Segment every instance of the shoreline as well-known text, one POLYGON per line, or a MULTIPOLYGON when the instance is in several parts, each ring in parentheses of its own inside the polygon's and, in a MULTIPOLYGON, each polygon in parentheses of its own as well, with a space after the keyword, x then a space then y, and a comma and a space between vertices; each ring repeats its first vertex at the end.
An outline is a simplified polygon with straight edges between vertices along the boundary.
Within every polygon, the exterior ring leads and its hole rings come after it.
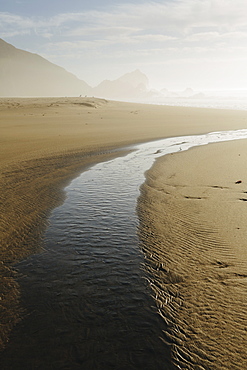
POLYGON ((0 335, 0 348, 3 348, 14 325, 20 320, 22 312, 19 302, 20 293, 14 277, 13 263, 24 258, 33 253, 39 248, 49 212, 61 202, 64 196, 63 187, 78 174, 93 164, 120 155, 124 155, 123 151, 111 153, 108 151, 119 149, 132 144, 174 136, 206 133, 210 131, 247 128, 247 111, 231 111, 181 107, 149 106, 141 104, 110 102, 102 99, 86 98, 58 98, 16 99, 0 98, 0 126, 2 134, 1 138, 0 161, 1 213, 3 217, 1 224, 1 262, 0 279, 2 288, 1 315, 3 324, 0 335))
POLYGON ((247 365, 246 340, 247 265, 246 230, 247 209, 246 205, 247 179, 245 168, 247 156, 247 139, 243 140, 215 143, 160 157, 146 174, 146 181, 142 186, 138 207, 140 222, 140 235, 143 251, 147 261, 147 270, 150 275, 151 285, 159 313, 169 326, 166 336, 167 343, 173 343, 172 350, 173 363, 191 369, 199 368, 230 369, 241 370, 247 365))

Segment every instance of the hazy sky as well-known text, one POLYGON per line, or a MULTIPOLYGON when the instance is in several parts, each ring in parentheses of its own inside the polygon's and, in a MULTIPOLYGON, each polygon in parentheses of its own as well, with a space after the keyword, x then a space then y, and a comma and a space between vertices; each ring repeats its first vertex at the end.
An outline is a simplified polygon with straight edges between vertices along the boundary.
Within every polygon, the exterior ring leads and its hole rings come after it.
POLYGON ((189 87, 196 89, 232 89, 247 88, 247 0, 165 0, 161 1, 123 0, 20 0, 0 0, 0 37, 19 48, 36 53, 65 68, 93 86, 105 79, 115 79, 138 68, 147 75, 153 88, 183 89, 189 87))

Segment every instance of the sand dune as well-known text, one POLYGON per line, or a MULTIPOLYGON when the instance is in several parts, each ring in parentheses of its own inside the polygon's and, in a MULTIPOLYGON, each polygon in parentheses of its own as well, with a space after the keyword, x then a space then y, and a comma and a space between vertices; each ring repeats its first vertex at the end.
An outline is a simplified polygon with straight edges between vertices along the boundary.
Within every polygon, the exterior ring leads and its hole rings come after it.
MULTIPOLYGON (((1 223, 0 280, 2 289, 1 300, 1 321, 0 346, 3 347, 11 330, 21 316, 21 309, 19 301, 20 294, 12 267, 13 263, 36 251, 39 247, 49 211, 63 199, 63 186, 79 172, 94 163, 123 153, 111 151, 130 144, 172 136, 196 134, 219 130, 247 128, 247 112, 235 111, 169 107, 113 102, 90 98, 59 98, 41 99, 0 99, 0 153, 1 223)), ((211 237, 216 234, 216 239, 222 241, 231 249, 228 238, 229 230, 226 241, 218 230, 214 231, 215 227, 214 221, 208 224, 209 215, 199 222, 196 200, 183 198, 183 202, 173 212, 176 202, 171 201, 171 212, 174 216, 166 227, 161 226, 161 231, 166 230, 169 243, 173 243, 171 237, 180 235, 183 229, 187 230, 180 242, 186 240, 187 245, 193 245, 194 241, 190 241, 191 235, 201 240, 201 249, 207 249, 200 265, 200 270, 207 266, 212 273, 229 271, 221 267, 229 261, 223 256, 215 257, 215 263, 211 265, 208 259, 213 247, 208 252, 207 243, 213 246, 220 244, 211 237), (183 226, 179 232, 171 232, 174 224, 183 226)), ((175 275, 171 275, 168 279, 177 279, 180 285, 184 278, 184 269, 190 271, 191 262, 188 255, 175 275)), ((191 285, 197 285, 197 275, 189 271, 191 285)), ((163 251, 157 247, 155 254, 157 261, 162 261, 163 251)), ((243 179, 243 171, 234 176, 234 180, 243 179)), ((189 255, 198 259, 194 246, 189 255)), ((222 186, 226 183, 212 181, 208 184, 222 186)), ((224 283, 221 283, 222 298, 226 292, 224 283)), ((196 320, 201 310, 191 316, 191 320, 196 320)), ((220 190, 212 188, 217 199, 220 190)), ((246 202, 239 200, 239 207, 243 207, 246 202)), ((243 279, 237 276, 237 287, 243 279)), ((214 281, 214 275, 205 278, 214 281)), ((239 198, 245 198, 245 194, 238 194, 239 198)), ((176 285, 170 284, 171 289, 175 289, 176 285)), ((245 190, 241 184, 237 189, 245 190)), ((199 299, 203 303, 204 295, 199 299)), ((230 215, 226 222, 230 223, 230 215)), ((205 281, 205 289, 209 286, 205 281)), ((153 218, 158 218, 154 212, 153 218)), ((214 308, 209 305, 209 311, 214 308)), ((191 172, 196 173, 194 168, 191 172)), ((213 207, 210 212, 214 212, 213 207)))

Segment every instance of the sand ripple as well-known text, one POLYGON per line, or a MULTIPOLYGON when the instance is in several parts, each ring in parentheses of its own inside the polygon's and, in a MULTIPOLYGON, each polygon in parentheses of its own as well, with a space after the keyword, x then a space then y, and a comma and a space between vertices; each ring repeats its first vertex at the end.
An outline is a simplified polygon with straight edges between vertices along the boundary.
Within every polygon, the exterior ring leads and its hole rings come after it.
POLYGON ((168 325, 168 329, 165 333, 165 341, 171 347, 174 364, 180 369, 215 369, 233 369, 238 370, 247 368, 246 341, 246 304, 247 292, 246 285, 247 275, 240 273, 234 256, 228 246, 220 239, 216 229, 201 213, 197 203, 205 201, 199 197, 193 200, 180 195, 176 187, 164 183, 164 167, 154 166, 148 174, 147 181, 142 187, 142 191, 139 201, 138 211, 140 220, 140 235, 142 246, 146 259, 146 267, 150 274, 150 283, 157 306, 160 315, 168 325))

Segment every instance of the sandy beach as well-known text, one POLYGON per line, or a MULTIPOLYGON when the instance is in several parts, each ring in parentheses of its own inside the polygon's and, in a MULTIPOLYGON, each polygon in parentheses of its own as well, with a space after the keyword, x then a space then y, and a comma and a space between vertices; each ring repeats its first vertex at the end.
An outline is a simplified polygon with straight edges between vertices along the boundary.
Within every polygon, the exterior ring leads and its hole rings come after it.
MULTIPOLYGON (((245 369, 244 344, 246 340, 244 329, 246 294, 246 256, 245 236, 247 178, 245 167, 247 157, 246 140, 209 145, 159 159, 147 175, 147 182, 142 188, 139 209, 143 246, 154 280, 156 300, 161 314, 167 318, 170 314, 171 329, 167 336, 167 341, 174 341, 174 361, 181 356, 188 369, 245 369), (185 343, 181 349, 181 341, 185 343)), ((42 236, 49 212, 64 199, 63 187, 80 172, 95 163, 123 154, 119 149, 128 145, 167 137, 198 134, 215 131, 247 128, 247 112, 241 111, 158 106, 115 102, 91 98, 66 98, 0 99, 0 137, 1 239, 0 264, 1 302, 1 319, 0 348, 3 348, 13 327, 21 319, 22 309, 19 302, 20 294, 12 265, 42 247, 42 236)))
POLYGON ((246 228, 247 210, 247 174, 245 170, 247 155, 246 148, 247 140, 211 144, 172 154, 159 159, 147 174, 147 181, 142 187, 142 194, 139 201, 139 213, 141 221, 141 236, 149 270, 151 274, 151 284, 160 314, 167 321, 170 328, 166 334, 168 343, 173 343, 172 350, 175 364, 183 365, 186 369, 245 369, 247 364, 246 340, 247 264, 246 228))

